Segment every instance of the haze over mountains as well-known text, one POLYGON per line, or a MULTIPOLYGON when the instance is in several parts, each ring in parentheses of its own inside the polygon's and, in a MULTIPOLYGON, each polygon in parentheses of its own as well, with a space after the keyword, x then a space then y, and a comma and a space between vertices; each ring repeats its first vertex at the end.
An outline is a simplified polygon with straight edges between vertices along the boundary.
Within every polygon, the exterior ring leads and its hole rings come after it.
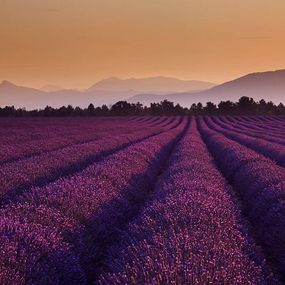
POLYGON ((276 71, 272 71, 256 73, 252 73, 236 79, 213 87, 207 90, 196 92, 187 92, 168 94, 164 96, 160 96, 151 94, 140 94, 135 96, 130 99, 130 102, 135 102, 139 101, 143 104, 147 105, 153 102, 159 102, 164 99, 178 103, 184 106, 189 106, 194 103, 200 102, 204 104, 209 101, 216 103, 227 100, 236 101, 243 96, 251 97, 257 100, 265 99, 267 101, 272 101, 276 104, 285 103, 285 70, 278 70, 276 71))
POLYGON ((39 89, 46 92, 51 92, 58 91, 64 89, 60 86, 56 85, 46 85, 41 88, 39 89))
POLYGON ((7 81, 3 81, 0 85, 0 107, 15 105, 16 108, 23 107, 27 109, 43 108, 47 105, 54 107, 58 107, 69 104, 73 106, 87 107, 91 102, 96 106, 104 104, 112 104, 120 100, 127 100, 130 102, 140 102, 146 105, 166 99, 188 107, 193 103, 205 103, 209 101, 216 103, 227 100, 236 101, 242 96, 247 96, 252 97, 256 100, 264 99, 279 104, 280 102, 285 103, 285 70, 280 70, 271 72, 253 73, 239 78, 216 86, 212 83, 200 81, 189 81, 163 77, 158 77, 135 79, 127 79, 123 80, 115 77, 103 80, 98 82, 86 90, 67 90, 69 89, 58 90, 59 87, 52 86, 48 86, 40 90, 16 85, 7 81))
POLYGON ((213 87, 213 83, 198 81, 189 81, 163 77, 158 77, 135 79, 121 79, 113 77, 98 82, 86 90, 79 90, 65 89, 59 90, 59 88, 55 86, 46 86, 40 90, 26 87, 19 86, 7 81, 3 81, 0 85, 0 106, 14 105, 16 107, 25 107, 28 109, 43 108, 47 105, 54 107, 58 107, 69 104, 73 106, 87 107, 91 102, 95 105, 112 104, 120 100, 126 100, 134 96, 143 92, 151 93, 160 95, 165 94, 171 94, 175 92, 189 92, 207 89, 213 87))
POLYGON ((121 92, 125 91, 146 92, 154 92, 163 94, 171 92, 179 92, 204 90, 213 87, 215 84, 207 82, 192 80, 187 81, 173 78, 158 76, 160 77, 141 78, 137 79, 137 78, 126 79, 124 80, 114 77, 101 81, 97 83, 88 89, 88 91, 96 91, 100 90, 105 91, 110 91, 121 92))

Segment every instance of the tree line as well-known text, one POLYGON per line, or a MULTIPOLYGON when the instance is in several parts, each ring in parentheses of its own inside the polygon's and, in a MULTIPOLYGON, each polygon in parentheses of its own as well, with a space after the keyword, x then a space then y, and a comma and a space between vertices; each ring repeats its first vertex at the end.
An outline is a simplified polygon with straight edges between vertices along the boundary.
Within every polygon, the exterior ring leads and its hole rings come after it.
POLYGON ((162 101, 159 103, 153 103, 149 106, 144 106, 140 103, 129 103, 126 101, 120 101, 110 106, 104 105, 100 107, 96 107, 91 103, 87 108, 73 107, 71 105, 55 108, 47 106, 43 109, 39 109, 29 111, 24 108, 16 108, 13 106, 7 106, 3 108, 0 108, 0 117, 7 117, 11 116, 22 117, 51 117, 56 116, 60 117, 75 116, 131 116, 154 115, 285 115, 285 107, 282 103, 275 105, 272 101, 267 102, 264 100, 256 101, 252 98, 243 96, 237 102, 227 101, 221 101, 218 105, 208 101, 204 106, 202 103, 192 104, 189 108, 183 107, 167 100, 162 101))

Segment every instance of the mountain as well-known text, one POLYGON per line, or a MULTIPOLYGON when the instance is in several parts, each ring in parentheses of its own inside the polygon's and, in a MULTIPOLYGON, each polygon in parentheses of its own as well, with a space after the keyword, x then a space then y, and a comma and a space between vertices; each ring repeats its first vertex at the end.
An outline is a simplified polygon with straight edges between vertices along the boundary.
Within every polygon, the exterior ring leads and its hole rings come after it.
POLYGON ((83 98, 82 100, 82 92, 74 90, 63 90, 52 92, 48 92, 32 88, 27 87, 19 86, 7 81, 3 81, 0 85, 0 105, 1 107, 14 105, 17 108, 25 108, 28 110, 40 108, 43 108, 48 105, 55 107, 59 107, 65 105, 71 104, 75 106, 80 103, 84 102, 83 107, 87 104, 83 98))
POLYGON ((256 100, 264 99, 268 101, 272 101, 276 103, 285 102, 285 70, 279 70, 275 71, 270 71, 266 72, 252 73, 234 80, 224 83, 202 93, 208 96, 217 102, 221 100, 229 100, 229 99, 234 101, 238 99, 242 96, 246 96, 254 98, 256 100))
POLYGON ((116 78, 112 78, 101 81, 84 91, 66 89, 46 92, 41 90, 16 85, 7 81, 3 81, 0 85, 0 106, 14 105, 16 108, 23 107, 28 109, 43 108, 47 105, 54 107, 58 107, 69 104, 73 106, 87 107, 91 103, 97 106, 104 104, 112 104, 120 100, 127 100, 134 103, 139 102, 148 105, 152 102, 159 102, 166 99, 182 105, 188 107, 195 103, 200 102, 204 104, 209 101, 218 103, 222 100, 227 100, 236 101, 242 96, 252 97, 256 100, 264 99, 267 101, 272 101, 277 104, 281 102, 285 104, 285 70, 279 70, 269 72, 253 73, 222 84, 209 88, 213 84, 199 81, 186 81, 169 78, 161 77, 138 79, 129 79, 123 80, 116 78), (204 87, 209 89, 201 91, 194 91, 193 89, 204 87))
POLYGON ((38 105, 43 101, 44 97, 44 92, 41 91, 33 88, 18 86, 8 81, 3 81, 0 85, 0 106, 14 105, 16 107, 26 107, 27 109, 31 106, 34 107, 38 105))
POLYGON ((159 102, 165 99, 181 104, 183 106, 191 106, 192 103, 200 102, 204 104, 209 101, 216 103, 227 100, 236 101, 243 96, 253 97, 256 100, 264 99, 267 101, 272 101, 277 104, 281 102, 285 105, 285 70, 278 70, 276 71, 270 71, 266 72, 252 73, 228 82, 218 85, 210 89, 198 92, 182 92, 164 95, 150 94, 139 94, 129 99, 130 102, 141 102, 147 105, 153 102, 159 102))
POLYGON ((42 91, 49 92, 53 92, 58 91, 63 89, 62 87, 55 85, 46 85, 41 88, 39 89, 42 91))
POLYGON ((39 89, 35 89, 16 85, 7 81, 3 81, 0 85, 0 106, 14 105, 16 108, 23 107, 29 110, 32 109, 43 108, 48 105, 54 107, 58 107, 69 104, 73 106, 87 107, 91 103, 98 106, 105 104, 109 105, 121 100, 126 100, 134 96, 139 93, 144 91, 153 92, 157 94, 167 94, 184 90, 192 90, 192 88, 198 89, 211 87, 214 84, 200 81, 186 81, 162 77, 154 77, 156 78, 136 79, 129 79, 123 80, 116 78, 112 78, 100 81, 84 91, 69 89, 59 89, 59 87, 53 86, 45 86, 45 88, 39 89))
POLYGON ((159 77, 142 78, 136 79, 137 78, 125 79, 121 79, 114 77, 100 81, 95 84, 88 89, 88 91, 102 91, 125 92, 133 92, 137 93, 148 92, 153 92, 157 94, 167 94, 177 92, 193 91, 202 90, 208 89, 216 85, 215 84, 207 82, 191 80, 180 80, 178 79, 159 76, 159 77))

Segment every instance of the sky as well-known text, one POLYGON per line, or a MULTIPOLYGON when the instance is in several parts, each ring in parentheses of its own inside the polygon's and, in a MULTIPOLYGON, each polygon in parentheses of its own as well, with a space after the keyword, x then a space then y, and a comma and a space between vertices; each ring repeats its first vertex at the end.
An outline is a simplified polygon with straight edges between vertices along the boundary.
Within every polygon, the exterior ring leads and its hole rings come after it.
POLYGON ((9 80, 20 85, 39 87, 48 84, 69 88, 85 88, 102 79, 113 76, 124 78, 154 76, 169 76, 184 79, 202 80, 220 83, 251 72, 281 69, 285 68, 285 0, 118 0, 0 0, 0 80, 9 80))

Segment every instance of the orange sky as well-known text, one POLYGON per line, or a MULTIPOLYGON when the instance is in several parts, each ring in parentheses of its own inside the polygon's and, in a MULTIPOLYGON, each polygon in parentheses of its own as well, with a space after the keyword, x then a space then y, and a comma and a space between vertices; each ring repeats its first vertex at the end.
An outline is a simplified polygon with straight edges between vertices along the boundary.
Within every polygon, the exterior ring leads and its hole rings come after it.
POLYGON ((285 68, 285 0, 131 0, 0 0, 0 80, 7 79, 19 84, 38 87, 47 84, 54 84, 66 87, 86 87, 103 78, 112 76, 127 77, 138 77, 158 75, 172 76, 184 79, 198 79, 216 82, 222 82, 250 72, 285 68))

